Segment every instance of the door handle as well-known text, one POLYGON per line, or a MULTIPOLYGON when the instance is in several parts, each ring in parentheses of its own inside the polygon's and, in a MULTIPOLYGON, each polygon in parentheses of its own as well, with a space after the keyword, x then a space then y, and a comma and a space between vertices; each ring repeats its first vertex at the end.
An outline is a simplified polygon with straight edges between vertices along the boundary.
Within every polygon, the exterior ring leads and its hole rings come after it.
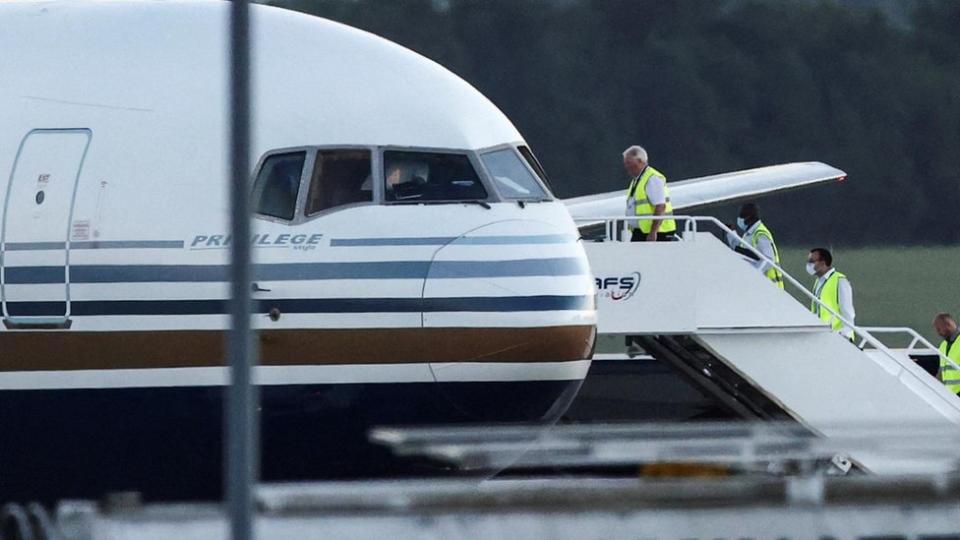
POLYGON ((254 292, 269 292, 272 290, 265 288, 261 287, 258 283, 254 282, 253 281, 251 288, 253 293, 254 292))

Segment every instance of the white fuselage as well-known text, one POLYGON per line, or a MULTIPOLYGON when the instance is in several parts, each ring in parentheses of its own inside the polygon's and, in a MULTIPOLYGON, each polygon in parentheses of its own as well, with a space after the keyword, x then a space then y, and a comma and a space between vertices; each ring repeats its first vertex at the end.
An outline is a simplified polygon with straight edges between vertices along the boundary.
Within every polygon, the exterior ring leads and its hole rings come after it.
MULTIPOLYGON (((255 327, 260 330, 261 365, 255 376, 264 386, 533 383, 537 392, 517 391, 518 400, 537 395, 538 405, 496 403, 488 408, 477 396, 498 401, 498 388, 445 388, 442 398, 461 414, 472 406, 488 421, 500 407, 510 420, 555 419, 572 396, 566 386, 580 384, 589 366, 596 324, 593 283, 576 228, 563 204, 550 195, 510 120, 476 90, 435 63, 378 37, 328 21, 262 6, 254 9, 253 175, 268 177, 270 155, 290 153, 305 163, 290 180, 291 215, 281 218, 259 215, 254 226, 255 327), (366 182, 354 184, 356 200, 308 215, 322 152, 359 151, 369 162, 366 182), (429 178, 415 178, 417 193, 391 191, 386 152, 400 152, 415 172, 452 160, 469 165, 471 181, 453 175, 442 188, 451 193, 483 192, 483 196, 437 196, 429 178), (515 173, 537 184, 529 197, 508 174, 491 169, 486 156, 498 150, 515 173), (472 395, 469 407, 457 401, 461 392, 472 395)), ((204 388, 224 385, 223 331, 227 328, 229 230, 228 225, 226 3, 14 3, 0 6, 0 188, 3 324, 0 328, 0 397, 19 409, 37 392, 204 388)), ((400 416, 388 421, 431 422, 440 417, 400 416)))
MULTIPOLYGON (((0 171, 10 171, 3 184, 3 301, 5 318, 26 328, 49 326, 62 316, 72 332, 221 330, 227 326, 224 308, 210 301, 226 300, 227 226, 225 7, 221 4, 25 4, 12 4, 0 12, 5 26, 0 94, 0 171)), ((254 323, 259 329, 358 329, 590 327, 596 322, 591 301, 570 301, 568 310, 554 299, 593 296, 586 261, 563 203, 553 200, 523 204, 489 195, 489 209, 473 203, 383 204, 383 188, 377 185, 371 203, 330 209, 311 219, 278 220, 256 219, 254 253, 258 266, 256 299, 266 303, 254 323), (471 298, 493 298, 484 308, 470 309, 471 298), (425 302, 423 311, 409 302, 417 298, 425 302), (297 309, 283 309, 294 300, 302 301, 297 309), (266 315, 275 306, 280 319, 266 315), (365 298, 364 308, 349 300, 365 298)), ((479 93, 438 65, 379 38, 332 22, 264 7, 254 11, 254 161, 271 151, 287 147, 370 148, 376 184, 383 176, 380 148, 425 149, 468 153, 524 143, 509 121, 479 93)))

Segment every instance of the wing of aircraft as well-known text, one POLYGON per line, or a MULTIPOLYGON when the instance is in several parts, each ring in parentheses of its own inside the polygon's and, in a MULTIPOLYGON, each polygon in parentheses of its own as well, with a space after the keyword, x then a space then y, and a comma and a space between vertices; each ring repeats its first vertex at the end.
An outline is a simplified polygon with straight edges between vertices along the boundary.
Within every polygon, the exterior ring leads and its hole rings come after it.
MULTIPOLYGON (((728 203, 833 181, 842 181, 847 177, 845 172, 821 162, 797 162, 763 167, 684 180, 668 183, 675 213, 717 204, 728 203)), ((578 220, 591 217, 606 217, 624 214, 625 189, 616 191, 573 198, 564 200, 571 215, 578 220)))

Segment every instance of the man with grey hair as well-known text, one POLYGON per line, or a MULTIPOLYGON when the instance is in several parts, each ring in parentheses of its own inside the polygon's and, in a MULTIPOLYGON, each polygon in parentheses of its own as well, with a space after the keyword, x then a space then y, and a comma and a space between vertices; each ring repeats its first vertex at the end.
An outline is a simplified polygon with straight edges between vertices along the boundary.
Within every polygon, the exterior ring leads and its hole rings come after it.
MULTIPOLYGON (((673 210, 665 175, 649 165, 648 154, 643 147, 635 145, 626 149, 623 153, 624 166, 631 179, 626 198, 626 216, 654 216, 673 215, 673 210)), ((632 231, 631 241, 669 241, 676 240, 676 222, 672 219, 632 219, 627 221, 632 231)))

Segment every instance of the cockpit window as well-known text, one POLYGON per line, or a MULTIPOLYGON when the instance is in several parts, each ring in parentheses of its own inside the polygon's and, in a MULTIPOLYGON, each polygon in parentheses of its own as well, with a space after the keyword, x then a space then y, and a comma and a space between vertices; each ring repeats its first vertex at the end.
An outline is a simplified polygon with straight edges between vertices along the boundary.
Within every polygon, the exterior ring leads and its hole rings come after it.
POLYGON ((482 200, 487 199, 487 193, 468 157, 462 154, 437 153, 402 151, 384 151, 384 161, 385 201, 408 202, 482 200))
POLYGON ((268 157, 261 168, 254 185, 253 195, 257 214, 289 220, 294 218, 301 177, 306 155, 305 151, 283 154, 276 154, 268 157))
POLYGON ((495 182, 500 193, 505 199, 528 199, 541 200, 548 197, 545 191, 511 147, 482 154, 481 159, 495 182))
POLYGON ((371 156, 369 150, 353 149, 349 150, 320 150, 317 154, 306 205, 306 215, 310 216, 324 210, 352 203, 369 202, 373 201, 373 185, 371 177, 371 156))
POLYGON ((541 181, 548 189, 552 191, 552 187, 544 169, 537 158, 532 152, 529 147, 521 145, 517 147, 518 150, 528 164, 535 172, 541 181))

